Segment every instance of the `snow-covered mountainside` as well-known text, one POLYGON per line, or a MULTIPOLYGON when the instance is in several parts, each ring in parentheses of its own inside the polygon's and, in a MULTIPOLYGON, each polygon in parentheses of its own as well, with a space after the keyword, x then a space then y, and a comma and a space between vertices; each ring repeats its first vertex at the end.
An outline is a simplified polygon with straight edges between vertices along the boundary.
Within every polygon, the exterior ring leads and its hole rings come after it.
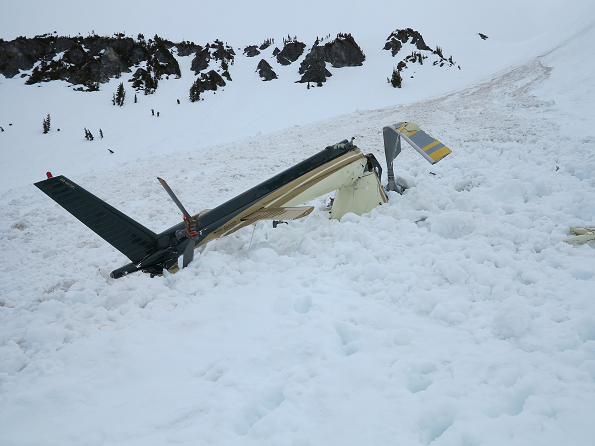
POLYGON ((563 242, 572 226, 595 226, 595 62, 584 56, 595 40, 595 5, 583 11, 572 25, 526 41, 505 44, 486 29, 487 41, 472 33, 464 43, 427 35, 417 22, 353 35, 367 57, 362 66, 333 68, 323 87, 306 88, 298 71, 312 43, 292 65, 276 65, 272 52, 248 58, 243 50, 257 41, 230 42, 236 54, 227 85, 191 103, 187 94, 196 77, 191 71, 192 57, 175 55, 183 76, 161 80, 153 95, 135 94, 128 82, 135 70, 99 86, 99 91, 79 92, 63 80, 26 86, 26 77, 0 78, 0 148, 2 156, 0 198, 0 445, 113 445, 213 444, 240 445, 396 444, 415 445, 591 445, 595 432, 591 419, 595 409, 595 256, 593 243, 573 247, 563 242), (139 273, 114 281, 108 273, 128 260, 34 187, 49 172, 65 175, 157 233, 182 219, 155 177, 165 177, 192 213, 217 205, 333 143, 353 137, 360 148, 383 161, 382 126, 400 121, 413 121, 451 147, 453 154, 432 166, 406 145, 396 161, 396 172, 412 186, 402 195, 389 192, 389 202, 360 217, 350 214, 335 222, 324 209, 331 195, 310 203, 316 210, 306 218, 273 228, 264 222, 208 244, 185 271, 151 279, 139 273), (411 66, 400 90, 385 82, 396 62, 384 45, 392 31, 409 27, 420 31, 430 49, 439 44, 462 68, 439 69, 429 64, 411 66), (279 78, 264 82, 255 70, 260 59, 267 59, 279 78), (110 103, 121 81, 128 91, 122 108, 110 103), (42 119, 51 114, 51 132, 42 134, 42 119), (93 142, 85 139, 84 128, 94 133, 93 142))

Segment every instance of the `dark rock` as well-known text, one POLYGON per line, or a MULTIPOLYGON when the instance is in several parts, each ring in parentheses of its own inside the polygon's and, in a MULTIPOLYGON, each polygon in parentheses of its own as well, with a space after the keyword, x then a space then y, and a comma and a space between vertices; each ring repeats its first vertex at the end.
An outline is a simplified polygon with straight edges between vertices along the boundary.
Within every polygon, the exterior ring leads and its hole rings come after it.
POLYGON ((233 61, 235 54, 232 47, 216 39, 212 45, 211 43, 212 54, 214 59, 227 62, 233 61))
POLYGON ((362 66, 365 59, 363 52, 350 34, 339 34, 335 40, 324 45, 324 53, 325 61, 329 62, 334 68, 362 66))
POLYGON ((425 43, 420 33, 410 28, 398 29, 391 33, 383 49, 386 50, 390 50, 393 57, 397 54, 402 47, 402 44, 407 43, 411 38, 411 43, 415 45, 418 50, 432 50, 425 43))
POLYGON ((202 71, 207 69, 211 60, 213 59, 221 62, 221 68, 226 72, 228 68, 228 62, 233 64, 235 53, 231 47, 222 43, 221 41, 216 40, 211 44, 207 44, 205 48, 197 52, 191 64, 191 68, 197 75, 202 71))
POLYGON ((69 50, 64 53, 63 59, 67 62, 74 65, 81 65, 89 58, 83 48, 80 44, 76 43, 69 50))
POLYGON ((273 70, 269 63, 263 59, 260 59, 262 60, 258 63, 257 70, 257 71, 259 75, 263 80, 264 81, 269 81, 278 78, 276 73, 273 70))
POLYGON ((326 68, 326 62, 329 62, 335 68, 339 68, 347 66, 361 66, 365 60, 365 56, 360 48, 350 34, 339 34, 335 40, 327 43, 323 46, 319 46, 317 41, 300 65, 299 72, 302 76, 299 82, 303 83, 308 82, 323 83, 331 74, 326 68))
POLYGON ((214 70, 210 70, 207 74, 203 73, 202 72, 201 77, 203 87, 202 91, 211 90, 215 91, 218 87, 222 87, 226 85, 226 83, 220 75, 214 70))
POLYGON ((282 50, 276 54, 277 61, 282 65, 289 65, 294 62, 302 55, 304 50, 306 46, 304 43, 297 41, 287 41, 284 46, 282 50))
POLYGON ((208 90, 212 91, 216 91, 218 87, 222 87, 226 85, 226 84, 222 77, 214 70, 210 70, 209 72, 205 73, 201 73, 195 82, 197 84, 199 92, 203 92, 208 90))
POLYGON ((98 82, 104 83, 109 81, 109 79, 116 77, 128 69, 114 48, 108 47, 100 58, 95 77, 98 82))
POLYGON ((12 78, 22 70, 30 70, 38 60, 47 55, 47 51, 49 44, 53 42, 54 38, 39 38, 29 39, 20 37, 12 41, 5 41, 0 44, 0 73, 8 78, 12 78))
MULTIPOLYGON (((31 84, 58 79, 67 81, 74 85, 82 85, 76 89, 84 91, 97 90, 100 84, 119 77, 146 60, 146 68, 137 69, 131 81, 137 90, 143 89, 146 94, 154 92, 162 76, 181 76, 179 65, 172 52, 175 48, 179 56, 195 55, 191 67, 197 73, 207 70, 212 58, 220 62, 223 76, 231 80, 228 70, 229 63, 233 64, 235 54, 232 48, 217 40, 205 48, 190 42, 175 44, 156 35, 153 39, 146 41, 141 34, 137 40, 126 37, 121 32, 111 37, 104 37, 93 35, 86 37, 59 37, 51 35, 38 36, 30 39, 21 37, 9 42, 0 39, 0 73, 7 77, 13 77, 21 71, 34 68, 26 83, 31 84), (61 59, 54 57, 63 52, 61 59)), ((209 89, 213 81, 217 85, 225 82, 220 75, 207 74, 205 88, 209 89)))
POLYGON ((175 75, 179 78, 181 77, 181 73, 178 62, 172 54, 170 50, 173 46, 173 43, 160 38, 156 34, 154 44, 149 46, 149 51, 153 53, 153 58, 149 57, 148 64, 154 72, 156 77, 160 79, 164 75, 175 75))
POLYGON ((132 65, 137 65, 143 61, 147 59, 147 52, 143 49, 139 47, 135 47, 132 51, 130 57, 130 61, 132 65))
POLYGON ((191 63, 191 68, 197 75, 201 71, 207 69, 211 58, 209 50, 206 48, 196 52, 195 56, 191 63))
POLYGON ((184 42, 186 41, 176 44, 177 52, 179 56, 184 57, 189 56, 198 52, 202 51, 202 47, 191 42, 184 42))
POLYGON ((53 48, 56 53, 59 53, 64 52, 68 50, 74 45, 75 45, 75 41, 73 39, 64 37, 58 37, 54 43, 53 48))
POLYGON ((388 41, 387 41, 383 49, 386 50, 390 50, 393 57, 400 51, 402 47, 402 43, 398 40, 396 39, 392 39, 388 41))
POLYGON ((488 38, 488 36, 484 34, 480 33, 477 34, 481 37, 482 40, 487 40, 488 38))
POLYGON ((260 52, 256 45, 253 45, 245 47, 244 52, 244 54, 248 57, 254 57, 260 54, 260 52))

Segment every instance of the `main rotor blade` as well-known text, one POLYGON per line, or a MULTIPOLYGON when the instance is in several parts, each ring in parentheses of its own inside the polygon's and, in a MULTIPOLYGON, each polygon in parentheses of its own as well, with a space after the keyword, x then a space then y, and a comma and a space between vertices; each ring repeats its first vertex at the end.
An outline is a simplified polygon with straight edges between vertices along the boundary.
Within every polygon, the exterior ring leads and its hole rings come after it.
POLYGON ((166 182, 166 181, 158 177, 157 178, 168 194, 184 215, 184 220, 191 217, 177 197, 169 186, 166 182))
POLYGON ((189 263, 193 260, 195 244, 195 242, 194 238, 188 238, 188 243, 185 249, 183 256, 183 268, 187 267, 189 263))

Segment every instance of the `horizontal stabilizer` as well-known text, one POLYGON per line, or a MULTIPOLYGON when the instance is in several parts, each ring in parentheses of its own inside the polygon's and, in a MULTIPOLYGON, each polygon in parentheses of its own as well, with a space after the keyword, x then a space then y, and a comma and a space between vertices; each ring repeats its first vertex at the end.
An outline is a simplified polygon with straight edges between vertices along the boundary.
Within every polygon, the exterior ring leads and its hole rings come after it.
POLYGON ((290 220, 302 218, 310 214, 315 208, 311 206, 309 207, 290 207, 268 208, 263 208, 242 218, 242 221, 274 220, 290 220))
POLYGON ((135 263, 140 261, 155 251, 157 235, 151 231, 73 182, 64 176, 57 176, 35 183, 37 187, 84 224, 122 253, 135 263))

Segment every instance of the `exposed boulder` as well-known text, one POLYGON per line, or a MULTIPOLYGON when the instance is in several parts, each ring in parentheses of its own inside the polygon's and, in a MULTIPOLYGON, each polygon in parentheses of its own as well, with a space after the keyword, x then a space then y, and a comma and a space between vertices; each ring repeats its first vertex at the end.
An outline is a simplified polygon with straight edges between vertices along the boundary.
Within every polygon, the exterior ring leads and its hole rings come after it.
POLYGON ((279 52, 277 54, 273 53, 276 57, 279 64, 284 65, 289 65, 294 62, 302 55, 304 50, 306 46, 305 44, 296 40, 286 40, 283 49, 279 52))
POLYGON ((201 73, 194 82, 190 89, 189 96, 191 102, 195 102, 200 100, 200 94, 203 92, 208 90, 215 91, 220 87, 226 86, 226 84, 222 77, 214 70, 210 70, 209 72, 205 73, 201 73))
POLYGON ((307 55, 300 65, 299 72, 302 76, 298 82, 302 83, 309 82, 314 82, 321 86, 331 74, 326 67, 326 62, 329 62, 335 68, 339 68, 349 66, 361 66, 366 58, 363 52, 350 34, 338 34, 336 39, 321 46, 318 39, 307 55))
POLYGON ((269 81, 278 78, 276 73, 273 70, 269 63, 263 59, 262 58, 257 67, 257 71, 259 75, 263 80, 264 81, 269 81))
POLYGON ((330 63, 334 68, 362 66, 365 59, 365 55, 359 46, 355 41, 351 34, 344 34, 340 33, 335 40, 329 42, 324 45, 324 56, 326 61, 330 63))
POLYGON ((128 70, 119 54, 111 47, 106 48, 104 52, 100 57, 99 61, 97 77, 97 81, 103 83, 109 81, 109 79, 117 76, 121 73, 128 70))
POLYGON ((417 31, 410 28, 398 29, 391 33, 387 40, 383 49, 386 50, 390 50, 393 57, 399 52, 402 47, 402 44, 407 43, 411 38, 411 43, 415 45, 418 50, 427 50, 431 51, 431 48, 426 45, 421 34, 417 31))
POLYGON ((211 70, 205 74, 206 73, 201 73, 200 77, 201 83, 200 82, 201 87, 200 90, 201 92, 209 90, 215 91, 219 87, 225 87, 226 83, 221 76, 215 70, 211 70))
POLYGON ((398 39, 394 38, 385 43, 384 50, 390 50, 393 57, 402 49, 402 44, 398 39))
POLYGON ((50 44, 54 42, 55 38, 51 37, 47 38, 38 38, 28 39, 24 37, 19 37, 12 41, 4 41, 0 43, 0 73, 8 78, 12 78, 22 70, 30 70, 39 59, 47 55, 50 44))
POLYGON ((244 54, 248 57, 254 57, 260 54, 260 52, 257 46, 255 45, 251 45, 244 48, 244 54))

